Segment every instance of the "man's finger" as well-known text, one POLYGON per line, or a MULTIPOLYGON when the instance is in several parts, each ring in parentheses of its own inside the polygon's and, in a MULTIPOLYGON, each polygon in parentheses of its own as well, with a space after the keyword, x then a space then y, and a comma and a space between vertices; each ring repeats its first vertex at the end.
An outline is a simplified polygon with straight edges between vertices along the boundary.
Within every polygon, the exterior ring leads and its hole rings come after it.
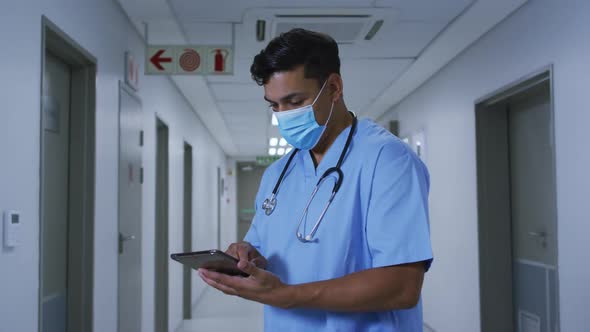
POLYGON ((244 262, 240 261, 238 264, 238 268, 244 272, 255 278, 259 278, 260 277, 263 270, 260 269, 255 265, 251 262, 244 262))
POLYGON ((204 269, 199 269, 201 275, 217 283, 231 288, 237 291, 239 291, 243 288, 244 284, 241 284, 242 277, 238 277, 232 276, 222 273, 212 271, 204 269))
POLYGON ((241 261, 248 261, 251 248, 249 245, 245 244, 239 244, 238 247, 237 252, 238 256, 237 258, 241 261))
POLYGON ((251 260, 251 261, 255 266, 259 268, 264 269, 266 264, 265 262, 265 258, 261 256, 260 256, 251 260))
POLYGON ((214 280, 210 279, 203 275, 203 274, 199 273, 203 281, 209 285, 210 286, 219 290, 228 295, 234 295, 234 296, 238 295, 238 292, 234 289, 230 287, 217 282, 214 280))
POLYGON ((225 253, 236 258, 238 258, 237 248, 237 244, 236 243, 232 243, 228 248, 225 253))

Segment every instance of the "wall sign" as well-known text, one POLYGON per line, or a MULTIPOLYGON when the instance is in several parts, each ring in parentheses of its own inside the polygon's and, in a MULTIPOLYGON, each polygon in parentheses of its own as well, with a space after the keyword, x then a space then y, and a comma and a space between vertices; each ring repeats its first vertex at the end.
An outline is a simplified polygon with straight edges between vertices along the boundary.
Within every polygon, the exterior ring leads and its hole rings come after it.
POLYGON ((139 65, 136 61, 134 57, 129 52, 125 52, 125 83, 136 91, 137 91, 139 87, 139 65))
POLYGON ((213 46, 191 45, 149 45, 146 50, 146 64, 145 73, 148 75, 229 75, 233 74, 233 48, 230 46, 213 46))

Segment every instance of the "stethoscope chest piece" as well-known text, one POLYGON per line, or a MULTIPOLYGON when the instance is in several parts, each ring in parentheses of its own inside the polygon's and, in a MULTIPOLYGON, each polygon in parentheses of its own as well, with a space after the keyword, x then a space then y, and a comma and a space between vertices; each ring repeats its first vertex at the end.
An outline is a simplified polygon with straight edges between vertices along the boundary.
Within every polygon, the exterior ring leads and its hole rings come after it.
POLYGON ((265 214, 268 216, 272 214, 273 213, 276 206, 277 202, 275 195, 273 195, 269 198, 266 198, 264 202, 263 203, 262 207, 265 211, 265 214))

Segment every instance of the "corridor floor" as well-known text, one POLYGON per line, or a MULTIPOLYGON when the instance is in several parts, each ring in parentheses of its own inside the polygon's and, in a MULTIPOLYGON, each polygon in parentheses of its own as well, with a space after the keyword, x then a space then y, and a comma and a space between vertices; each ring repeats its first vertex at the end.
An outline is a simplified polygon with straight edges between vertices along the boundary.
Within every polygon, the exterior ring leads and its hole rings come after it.
POLYGON ((263 332, 263 306, 257 303, 245 300, 232 296, 228 296, 212 288, 206 288, 193 313, 193 319, 184 321, 182 326, 175 332, 207 332, 211 331, 220 332, 233 332, 237 331, 250 332, 263 332))

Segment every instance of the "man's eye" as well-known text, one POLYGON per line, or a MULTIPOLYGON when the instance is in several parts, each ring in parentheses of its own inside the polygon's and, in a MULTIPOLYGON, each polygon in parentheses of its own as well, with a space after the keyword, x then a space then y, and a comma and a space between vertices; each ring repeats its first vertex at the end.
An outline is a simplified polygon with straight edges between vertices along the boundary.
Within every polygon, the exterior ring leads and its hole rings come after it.
POLYGON ((298 106, 302 104, 302 101, 298 100, 296 101, 291 101, 290 104, 294 106, 298 106))

